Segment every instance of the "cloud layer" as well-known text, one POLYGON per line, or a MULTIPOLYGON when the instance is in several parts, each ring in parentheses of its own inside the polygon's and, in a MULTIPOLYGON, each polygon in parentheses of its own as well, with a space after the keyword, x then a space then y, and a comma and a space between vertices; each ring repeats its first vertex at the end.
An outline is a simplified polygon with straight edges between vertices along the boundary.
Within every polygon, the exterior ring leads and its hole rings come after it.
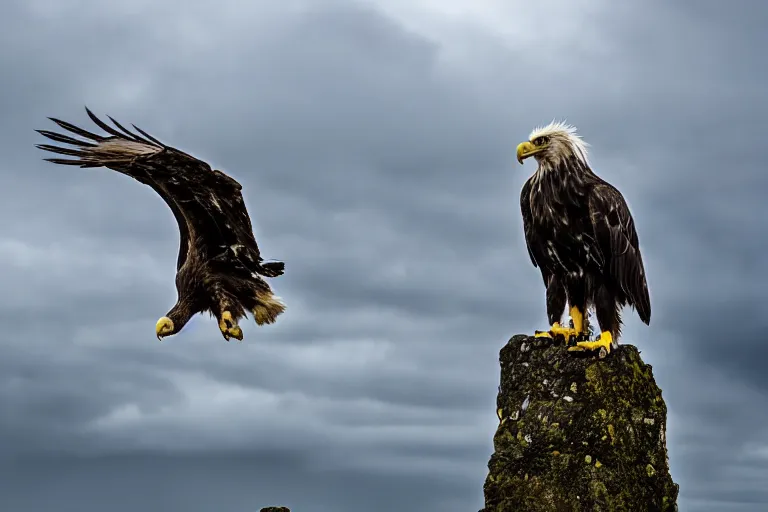
POLYGON ((131 510, 242 511, 276 503, 311 512, 418 510, 447 512, 479 509, 493 431, 498 351, 509 336, 544 326, 544 289, 525 252, 518 203, 519 190, 533 167, 516 165, 513 149, 535 125, 567 117, 591 145, 594 170, 623 191, 634 213, 649 277, 654 314, 650 329, 627 311, 624 341, 639 345, 664 391, 670 411, 669 446, 673 476, 681 485, 681 511, 762 511, 768 503, 764 483, 768 475, 768 380, 760 356, 767 319, 765 216, 762 126, 766 113, 762 57, 768 6, 741 10, 707 0, 690 8, 659 2, 591 2, 589 9, 554 0, 524 6, 505 2, 254 1, 182 2, 12 0, 0 6, 0 152, 0 283, 0 508, 11 510, 131 510), (272 284, 290 307, 278 324, 262 328, 244 324, 246 343, 224 343, 208 317, 197 317, 181 334, 158 344, 151 328, 175 301, 173 277, 179 237, 172 214, 152 190, 106 169, 61 168, 42 162, 35 128, 50 128, 47 115, 85 124, 84 106, 137 125, 164 141, 204 159, 240 180, 264 256, 286 261, 287 273, 272 284))

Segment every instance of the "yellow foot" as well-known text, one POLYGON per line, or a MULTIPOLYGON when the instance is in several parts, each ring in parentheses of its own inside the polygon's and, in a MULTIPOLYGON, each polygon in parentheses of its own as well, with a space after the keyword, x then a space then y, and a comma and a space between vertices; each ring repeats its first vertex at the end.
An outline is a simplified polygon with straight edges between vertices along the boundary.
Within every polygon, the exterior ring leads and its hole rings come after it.
POLYGON ((559 322, 554 322, 549 331, 543 332, 538 330, 535 334, 536 337, 545 337, 552 338, 562 336, 565 340, 568 344, 574 336, 576 342, 581 341, 586 338, 588 340, 588 335, 584 330, 584 319, 583 314, 578 307, 571 307, 569 312, 573 323, 574 328, 562 327, 559 322))
POLYGON ((603 358, 609 354, 612 348, 613 340, 611 333, 607 331, 603 331, 595 341, 591 341, 577 342, 575 346, 567 348, 569 352, 574 352, 599 351, 599 357, 603 358))
POLYGON ((577 330, 573 328, 567 328, 560 325, 559 322, 555 322, 551 327, 549 331, 538 331, 535 333, 535 337, 544 337, 551 338, 559 336, 563 336, 566 341, 572 336, 578 336, 579 334, 577 330))
POLYGON ((232 337, 242 342, 243 336, 241 328, 237 324, 230 311, 223 311, 219 325, 222 334, 227 341, 232 337))

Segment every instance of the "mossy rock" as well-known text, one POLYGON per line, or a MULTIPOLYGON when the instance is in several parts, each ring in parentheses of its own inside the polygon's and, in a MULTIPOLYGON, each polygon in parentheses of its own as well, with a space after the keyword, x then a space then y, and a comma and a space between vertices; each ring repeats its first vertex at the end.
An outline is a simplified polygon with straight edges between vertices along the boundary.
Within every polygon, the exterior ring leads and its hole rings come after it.
POLYGON ((578 511, 601 512, 676 511, 678 490, 669 473, 665 434, 667 410, 659 389, 654 380, 651 367, 643 362, 636 347, 622 344, 605 358, 580 357, 568 352, 563 344, 550 339, 517 335, 500 352, 501 378, 497 406, 500 423, 494 438, 495 451, 489 462, 489 472, 485 485, 485 512, 563 512, 578 511))

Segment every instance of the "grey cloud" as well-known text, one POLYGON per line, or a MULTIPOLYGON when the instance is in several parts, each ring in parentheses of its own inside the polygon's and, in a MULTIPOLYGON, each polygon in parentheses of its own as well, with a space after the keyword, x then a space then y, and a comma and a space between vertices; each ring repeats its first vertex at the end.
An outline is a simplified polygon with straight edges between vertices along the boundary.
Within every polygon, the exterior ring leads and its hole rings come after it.
POLYGON ((296 510, 300 509, 327 512, 342 510, 360 510, 375 506, 385 510, 392 510, 404 505, 417 510, 432 506, 443 507, 473 506, 470 500, 477 502, 478 492, 464 484, 452 481, 440 482, 447 490, 436 500, 428 486, 424 486, 409 476, 391 478, 385 486, 354 473, 339 473, 310 466, 300 458, 287 456, 281 453, 259 455, 191 456, 177 459, 155 454, 121 457, 82 459, 75 461, 50 459, 36 460, 19 465, 12 476, 13 491, 3 494, 3 499, 11 508, 76 511, 82 498, 76 490, 91 487, 98 480, 103 492, 93 492, 88 501, 99 509, 109 508, 118 512, 146 507, 145 495, 156 496, 155 506, 158 510, 179 507, 189 510, 220 510, 224 512, 257 509, 263 504, 284 504, 296 510), (42 487, 49 489, 43 496, 36 490, 42 487), (296 484, 301 486, 301 492, 294 491, 296 484))

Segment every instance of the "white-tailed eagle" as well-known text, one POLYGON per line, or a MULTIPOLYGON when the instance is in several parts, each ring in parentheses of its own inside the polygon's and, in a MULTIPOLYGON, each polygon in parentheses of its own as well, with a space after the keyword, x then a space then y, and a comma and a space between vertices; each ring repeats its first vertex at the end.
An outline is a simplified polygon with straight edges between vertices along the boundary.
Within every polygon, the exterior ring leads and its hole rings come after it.
POLYGON ((550 329, 545 332, 536 332, 537 336, 563 336, 571 346, 570 351, 598 350, 601 356, 606 356, 621 333, 621 308, 628 305, 634 308, 645 325, 650 323, 651 307, 645 272, 633 218, 622 194, 592 171, 587 159, 586 143, 577 135, 574 127, 562 123, 554 122, 547 126, 535 129, 526 141, 517 146, 517 159, 521 163, 533 155, 539 167, 522 188, 520 202, 528 252, 534 265, 540 269, 546 289, 546 306, 550 329), (593 306, 601 331, 596 341, 589 341, 586 310, 593 306), (560 321, 567 302, 570 307, 571 327, 561 326, 560 321))
POLYGON ((58 164, 86 167, 105 167, 126 175, 152 188, 167 204, 175 216, 180 234, 180 242, 175 283, 178 295, 177 303, 156 324, 157 339, 180 332, 196 313, 209 312, 217 317, 222 337, 242 340, 243 334, 237 322, 250 311, 258 325, 274 323, 285 307, 264 279, 283 275, 284 263, 279 261, 267 262, 262 259, 238 182, 208 164, 172 147, 167 146, 134 125, 135 134, 110 117, 115 127, 107 125, 86 108, 87 115, 109 135, 98 135, 58 119, 49 118, 62 128, 84 139, 45 130, 37 131, 51 140, 73 146, 69 147, 41 144, 38 148, 74 158, 50 158, 45 160, 58 164))

